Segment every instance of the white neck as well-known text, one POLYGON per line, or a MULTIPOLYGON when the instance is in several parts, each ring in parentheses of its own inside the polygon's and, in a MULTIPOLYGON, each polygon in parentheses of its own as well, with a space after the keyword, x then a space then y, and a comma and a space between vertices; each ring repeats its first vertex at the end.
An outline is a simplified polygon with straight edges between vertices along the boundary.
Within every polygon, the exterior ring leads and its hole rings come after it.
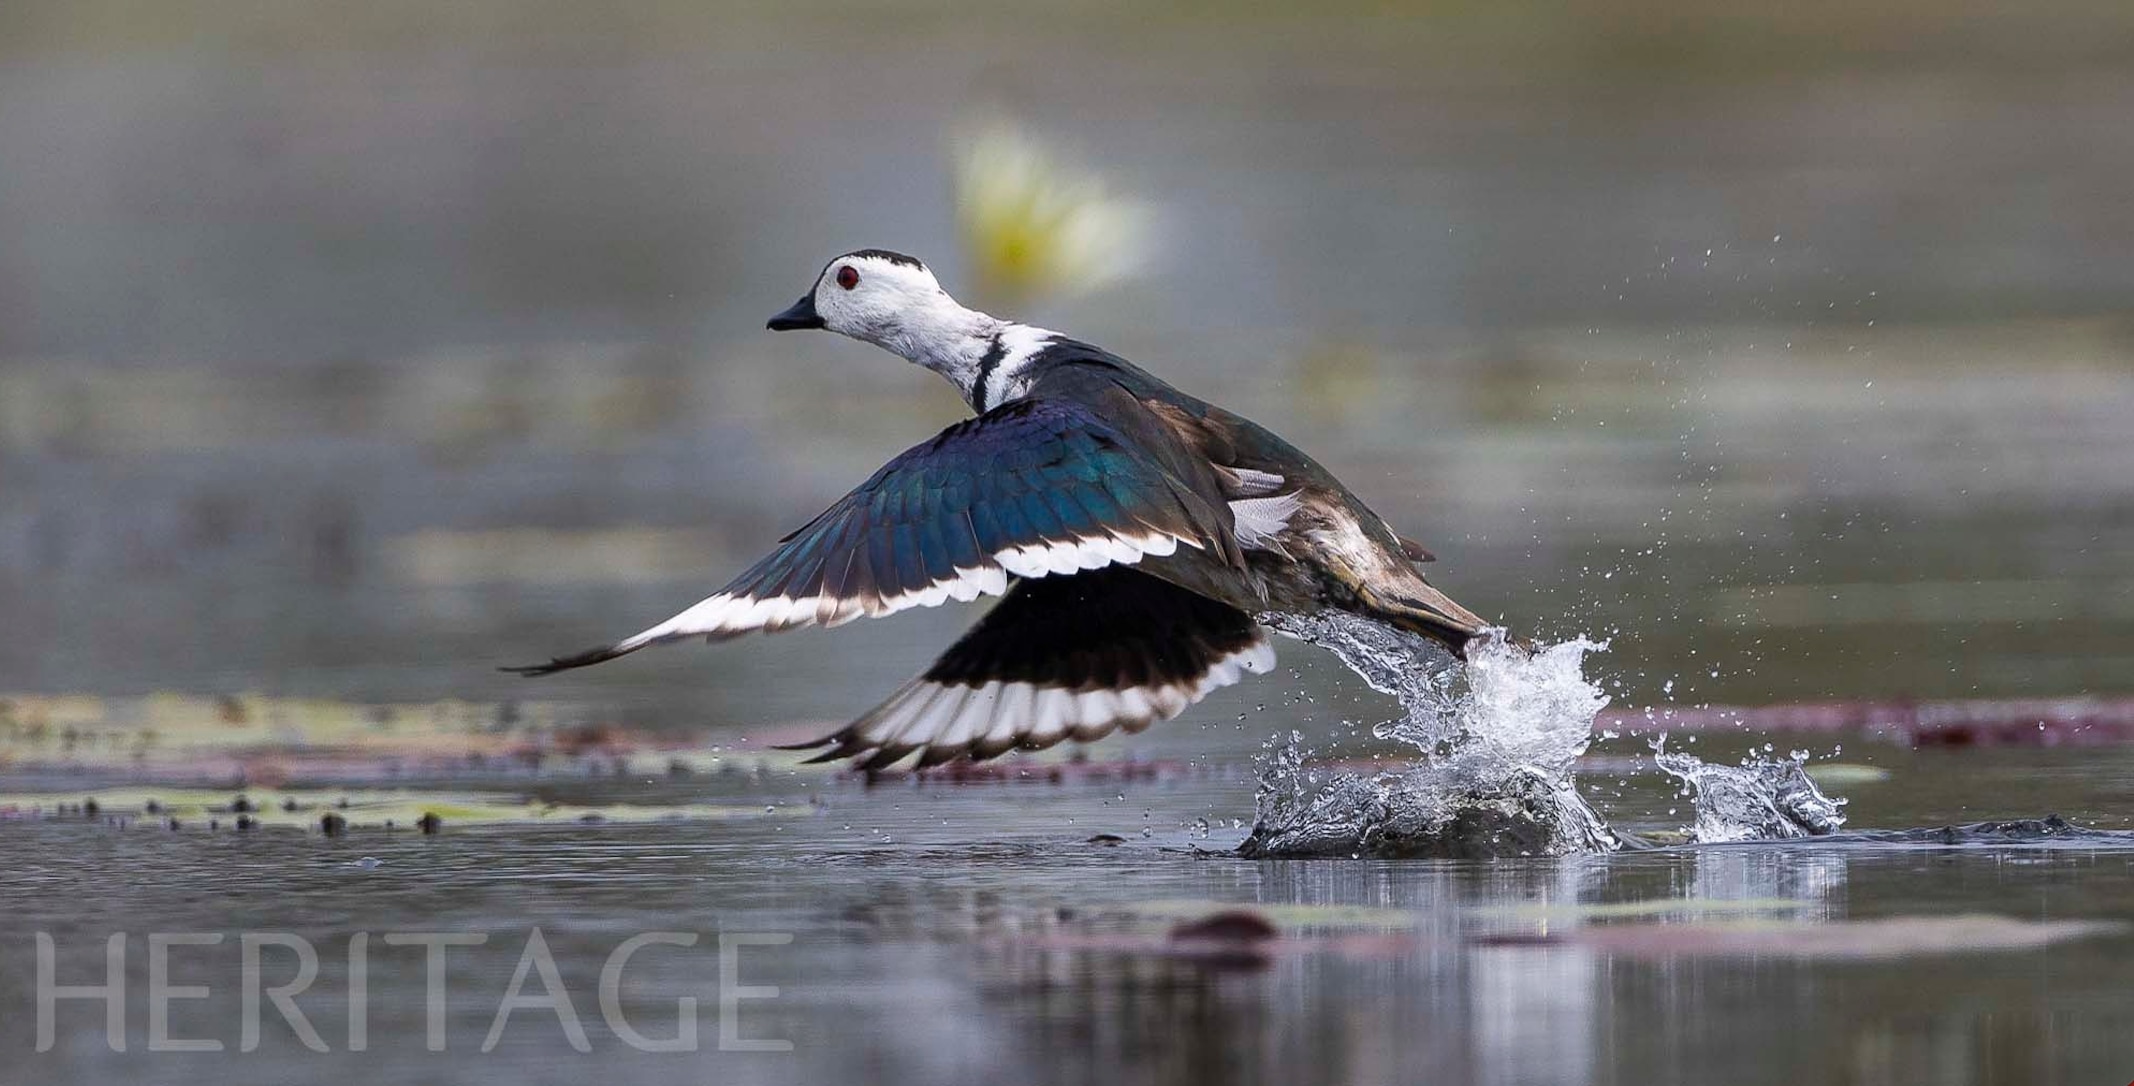
POLYGON ((943 294, 937 304, 907 309, 882 326, 858 337, 946 377, 976 410, 982 412, 1024 393, 1029 375, 1025 371, 1032 356, 1059 336, 1047 330, 1008 321, 963 306, 943 294))

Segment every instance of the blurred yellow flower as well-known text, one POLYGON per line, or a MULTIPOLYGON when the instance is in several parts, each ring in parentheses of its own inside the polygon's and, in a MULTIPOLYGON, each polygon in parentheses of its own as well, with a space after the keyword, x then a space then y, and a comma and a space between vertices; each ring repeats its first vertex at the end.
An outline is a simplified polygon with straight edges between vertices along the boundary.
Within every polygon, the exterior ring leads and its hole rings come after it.
POLYGON ((991 123, 973 130, 957 147, 955 186, 960 236, 979 291, 993 302, 1025 302, 1044 295, 1071 295, 1095 289, 1133 275, 1142 265, 1151 215, 1143 205, 1109 194, 1098 176, 1063 165, 1047 148, 1009 124, 991 123))

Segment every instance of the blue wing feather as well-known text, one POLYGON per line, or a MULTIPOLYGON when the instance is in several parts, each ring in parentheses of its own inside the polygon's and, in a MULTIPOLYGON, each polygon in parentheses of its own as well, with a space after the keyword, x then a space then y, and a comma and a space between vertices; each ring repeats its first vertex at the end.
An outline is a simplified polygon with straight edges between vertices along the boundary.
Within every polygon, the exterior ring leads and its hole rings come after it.
POLYGON ((691 636, 728 637, 754 629, 775 629, 892 610, 921 601, 910 597, 884 609, 881 601, 976 576, 984 591, 1003 592, 1009 572, 999 557, 1015 549, 1066 543, 1103 533, 1128 542, 1161 533, 1198 549, 1209 561, 1233 567, 1240 563, 1229 508, 1219 493, 1201 493, 1163 465, 1181 463, 1182 449, 1149 450, 1075 401, 1024 399, 956 424, 893 459, 838 503, 781 540, 781 546, 699 604, 625 641, 524 670, 531 674, 597 662, 649 645, 691 636), (790 601, 786 606, 755 606, 772 598, 790 601))

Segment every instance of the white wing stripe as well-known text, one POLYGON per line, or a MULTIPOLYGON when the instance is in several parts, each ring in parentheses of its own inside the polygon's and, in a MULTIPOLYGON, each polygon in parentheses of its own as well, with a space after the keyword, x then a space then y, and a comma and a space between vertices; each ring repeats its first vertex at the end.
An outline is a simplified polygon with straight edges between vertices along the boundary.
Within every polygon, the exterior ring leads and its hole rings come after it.
POLYGON ((1263 634, 1252 644, 1217 660, 1200 677, 1171 683, 1114 690, 1077 691, 1022 682, 991 681, 977 688, 913 680, 861 720, 854 732, 870 749, 945 750, 960 752, 979 746, 1001 748, 1017 743, 1031 747, 1048 746, 1070 737, 1086 743, 1123 726, 1135 731, 1151 722, 1173 718, 1212 691, 1239 682, 1245 673, 1262 674, 1274 666, 1274 648, 1263 634))
POLYGON ((997 705, 1002 684, 996 681, 978 688, 967 696, 962 710, 943 732, 941 741, 950 745, 968 746, 982 733, 997 705))
POLYGON ((1012 743, 1018 729, 1034 712, 1038 691, 1035 686, 1025 683, 1011 683, 1004 686, 991 726, 984 732, 981 741, 989 745, 1005 746, 1012 743))
POLYGON ((618 643, 615 650, 626 652, 658 642, 693 636, 725 637, 758 630, 773 631, 814 624, 837 626, 865 615, 882 616, 911 608, 938 606, 952 598, 965 602, 983 595, 1001 596, 1007 591, 1009 575, 1029 578, 1071 574, 1115 564, 1131 566, 1147 556, 1171 556, 1181 543, 1198 549, 1197 541, 1155 531, 1144 534, 1083 537, 1006 549, 994 554, 986 565, 956 569, 954 577, 917 589, 871 600, 822 595, 794 598, 778 596, 754 598, 718 592, 669 619, 618 643))

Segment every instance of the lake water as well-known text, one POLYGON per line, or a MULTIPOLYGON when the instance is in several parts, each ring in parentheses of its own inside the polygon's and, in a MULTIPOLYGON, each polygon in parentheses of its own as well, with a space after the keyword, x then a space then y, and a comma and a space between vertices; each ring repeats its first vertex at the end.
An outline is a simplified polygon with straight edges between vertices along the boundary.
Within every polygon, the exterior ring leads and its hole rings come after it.
MULTIPOLYGON (((2122 1073, 2134 1011, 2134 841, 2091 836, 1957 845, 1818 840, 1493 861, 1241 860, 1222 851, 1242 834, 1189 828, 1198 818, 1250 817, 1239 773, 1209 771, 1158 782, 859 787, 777 772, 678 787, 601 783, 602 791, 667 799, 680 792, 779 806, 780 814, 714 823, 314 835, 26 825, 0 826, 11 861, 0 887, 11 921, 0 995, 24 1011, 35 1006, 32 932, 52 934, 62 984, 102 982, 108 936, 129 932, 130 1052, 105 1046, 101 1002, 61 1002, 58 1046, 33 1057, 34 1014, 7 1015, 0 1037, 35 1081, 283 1082, 290 1078, 483 1081, 761 1082, 1122 1079, 1128 1081, 1638 1081, 1715 1077, 1755 1082, 2081 1082, 2122 1073), (318 981, 295 1000, 330 1053, 313 1053, 268 1005, 258 1051, 242 1054, 241 931, 292 932, 317 948, 318 981), (147 932, 228 932, 225 945, 170 950, 174 980, 207 986, 206 999, 173 1003, 171 1037, 223 1041, 224 1055, 147 1053, 147 932), (697 933, 698 945, 641 950, 627 970, 623 1022, 648 1038, 678 1037, 676 999, 697 998, 698 1052, 641 1053, 612 1031, 598 1007, 599 971, 625 939, 646 932, 697 933), (481 1050, 534 927, 539 929, 592 1050, 579 1055, 551 1010, 518 1009, 491 1052, 481 1050), (488 945, 450 950, 441 1053, 427 1052, 423 949, 383 944, 387 933, 486 933, 488 945), (1283 934, 1244 953, 1182 950, 1172 929, 1225 905, 1260 910, 1283 934), (368 1051, 348 1052, 348 943, 367 931, 368 1051), (777 985, 721 1010, 720 934, 732 940, 730 986, 777 985), (789 1039, 789 1053, 720 1049, 722 1021, 731 1040, 789 1039)), ((1997 771, 1960 758, 1902 760, 1887 783, 1852 788, 1857 823, 1922 826, 1968 817, 1980 798, 2054 779, 2127 778, 2128 759, 2055 755, 1997 771)), ((295 976, 290 951, 262 950, 269 988, 295 976)), ((2124 810, 2124 789, 2087 800, 2124 810)))

